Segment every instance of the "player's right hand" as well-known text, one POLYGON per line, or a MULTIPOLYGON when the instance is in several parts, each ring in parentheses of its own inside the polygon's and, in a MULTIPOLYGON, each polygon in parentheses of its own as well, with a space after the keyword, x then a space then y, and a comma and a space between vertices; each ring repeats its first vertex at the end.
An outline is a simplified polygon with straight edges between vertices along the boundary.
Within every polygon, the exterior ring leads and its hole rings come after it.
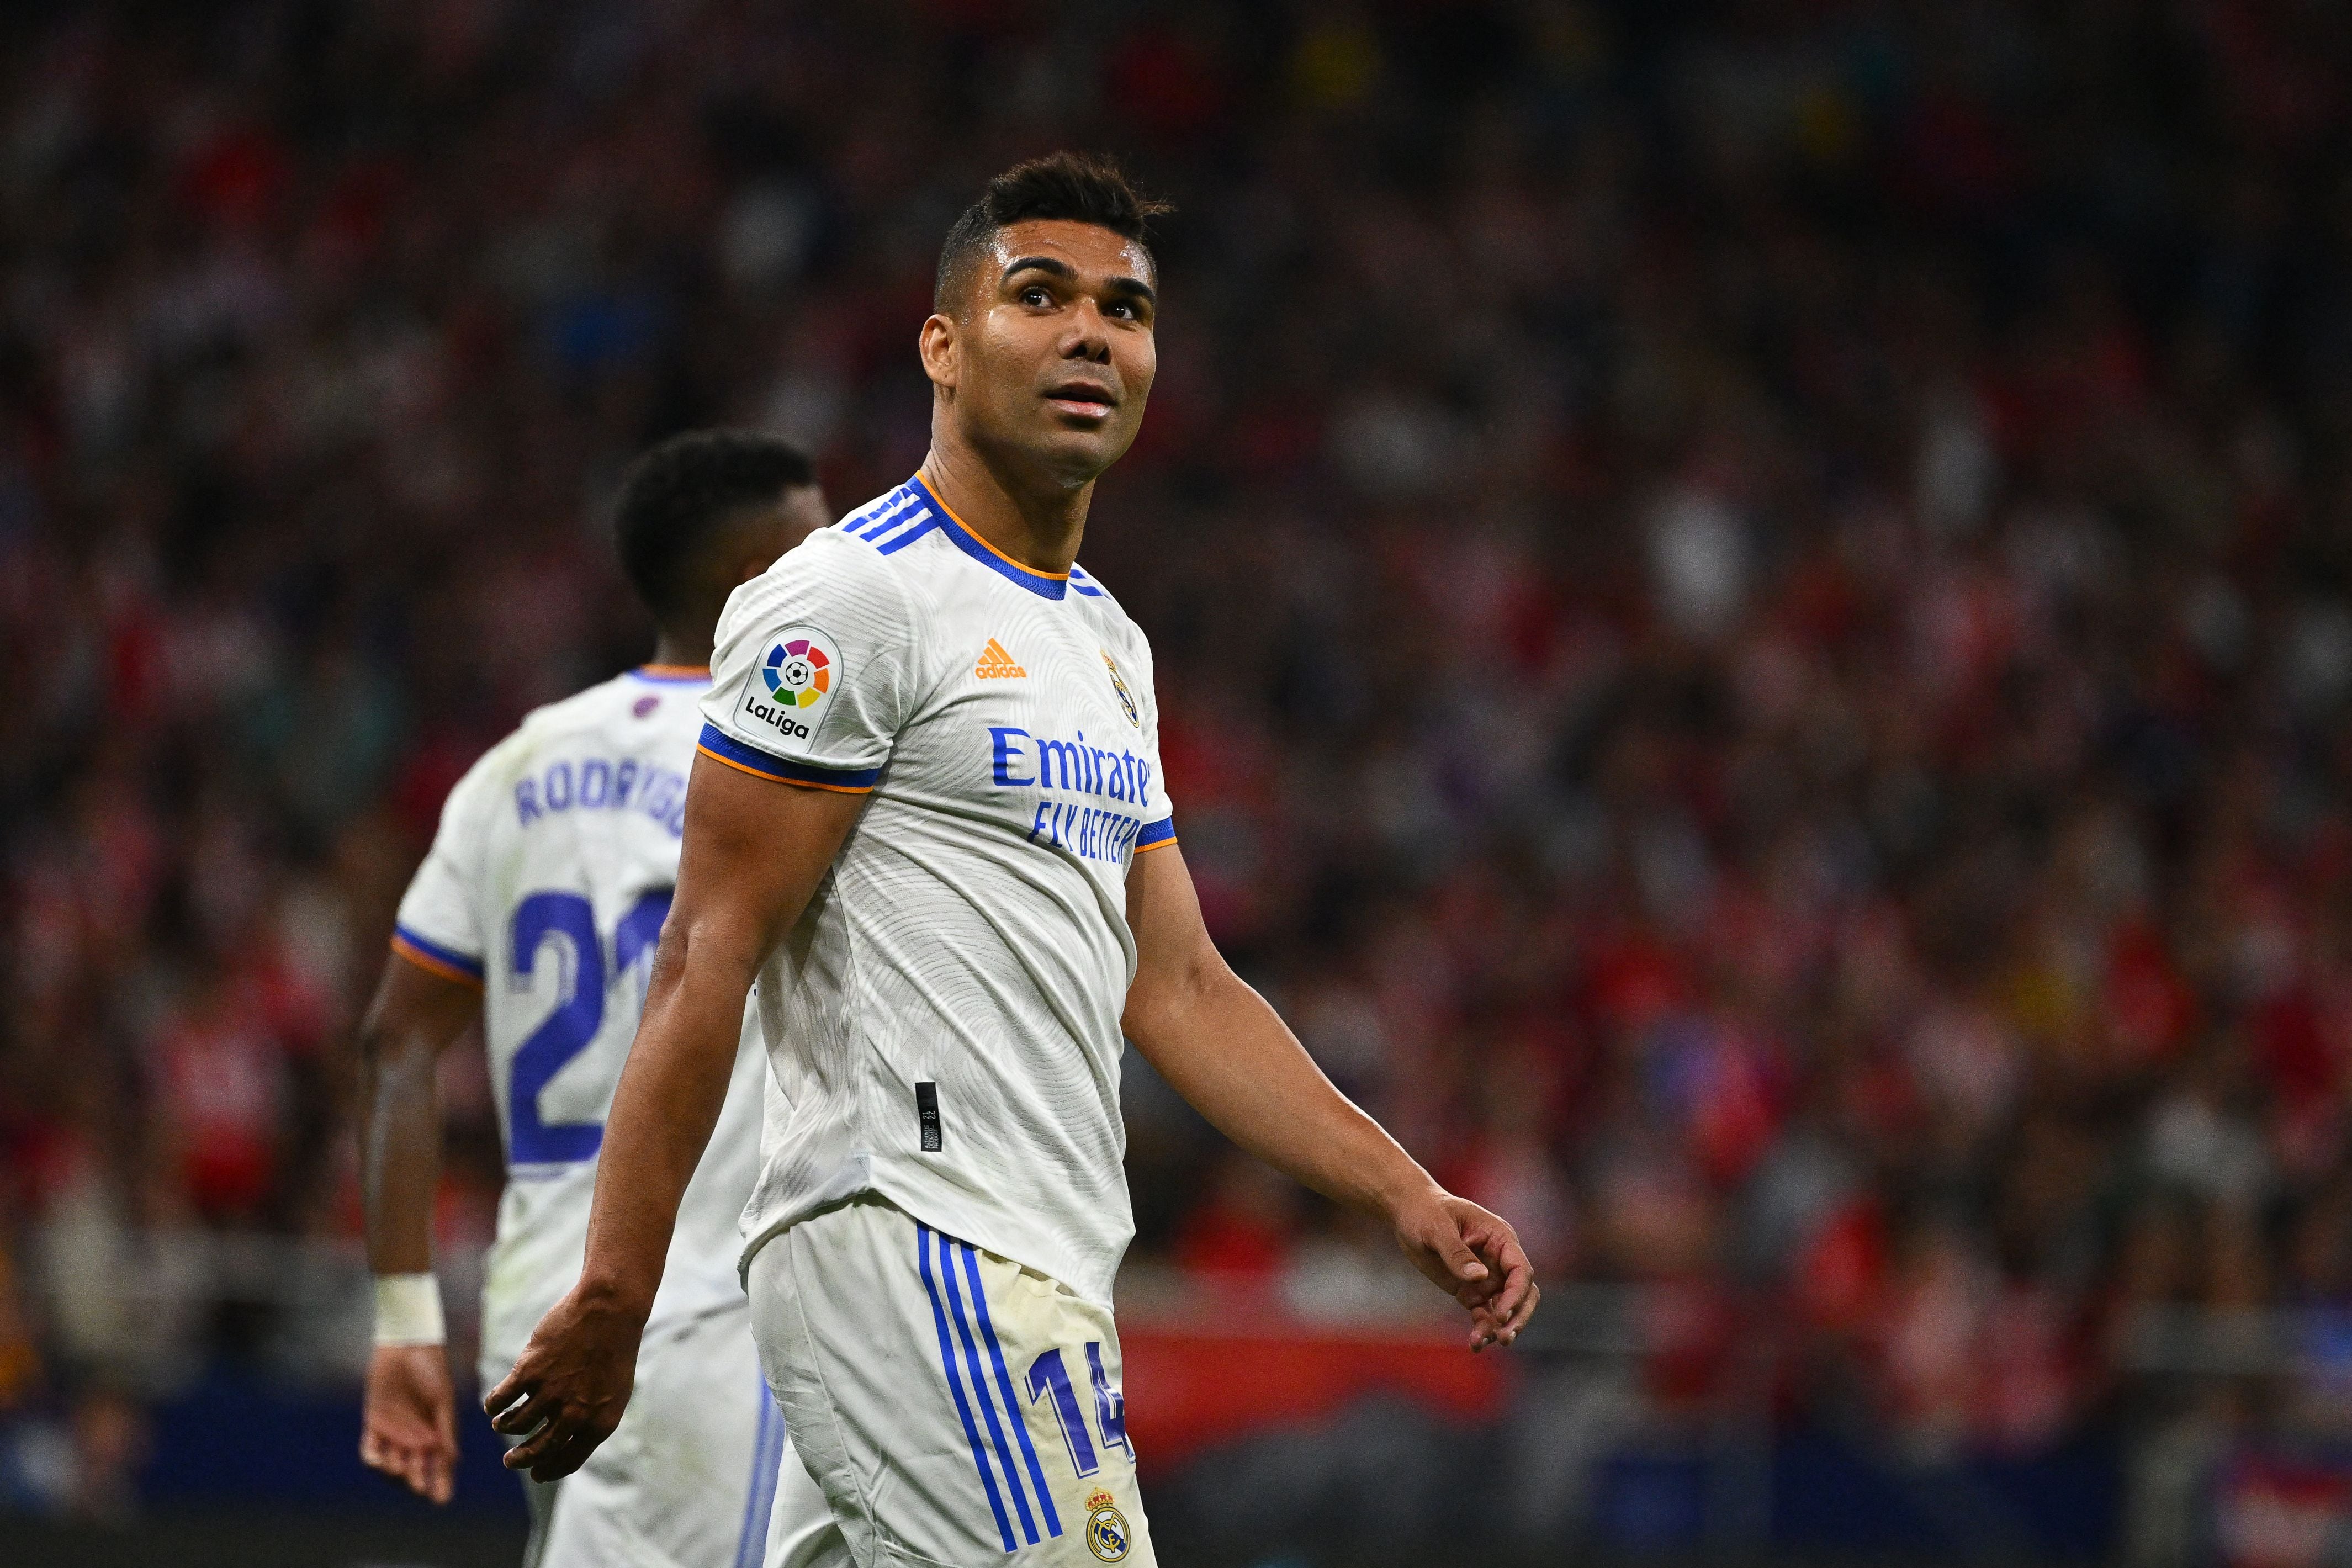
POLYGON ((1398 1204, 1392 1216, 1400 1247, 1424 1276, 1454 1296, 1473 1319, 1469 1347, 1475 1352, 1491 1345, 1512 1345, 1541 1300, 1529 1261, 1511 1226, 1488 1210, 1430 1184, 1398 1204))
POLYGON ((483 1399, 494 1431, 524 1439, 503 1457, 509 1469, 527 1470, 535 1481, 552 1481, 575 1471, 618 1425, 633 1390, 635 1365, 645 1317, 577 1284, 540 1322, 512 1370, 483 1399))
POLYGON ((360 1454, 365 1465, 405 1484, 418 1495, 436 1504, 447 1503, 452 1494, 457 1450, 454 1426, 454 1393, 445 1350, 439 1345, 379 1346, 373 1350, 367 1374, 360 1454))

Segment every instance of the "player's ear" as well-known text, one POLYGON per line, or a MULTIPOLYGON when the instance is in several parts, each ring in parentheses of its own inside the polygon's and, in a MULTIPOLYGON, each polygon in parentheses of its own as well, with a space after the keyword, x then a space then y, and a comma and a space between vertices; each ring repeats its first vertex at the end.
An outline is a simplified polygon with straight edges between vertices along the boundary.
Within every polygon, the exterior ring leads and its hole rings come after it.
POLYGON ((951 393, 957 385, 960 364, 960 335, 958 324, 950 316, 935 312, 925 320, 919 335, 919 353, 925 374, 937 389, 951 393))

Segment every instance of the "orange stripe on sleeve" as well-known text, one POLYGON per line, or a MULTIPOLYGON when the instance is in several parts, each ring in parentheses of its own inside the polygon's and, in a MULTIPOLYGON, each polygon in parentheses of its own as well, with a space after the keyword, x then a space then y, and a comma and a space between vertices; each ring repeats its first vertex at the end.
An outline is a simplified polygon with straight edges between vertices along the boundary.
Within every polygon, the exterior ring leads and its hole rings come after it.
POLYGON ((855 795, 872 794, 873 785, 855 786, 818 783, 768 773, 726 756, 706 746, 698 745, 697 750, 700 754, 724 765, 764 780, 794 787, 855 795))
POLYGON ((429 954, 395 934, 391 940, 390 946, 393 952, 415 965, 439 977, 478 990, 484 986, 482 978, 429 954))

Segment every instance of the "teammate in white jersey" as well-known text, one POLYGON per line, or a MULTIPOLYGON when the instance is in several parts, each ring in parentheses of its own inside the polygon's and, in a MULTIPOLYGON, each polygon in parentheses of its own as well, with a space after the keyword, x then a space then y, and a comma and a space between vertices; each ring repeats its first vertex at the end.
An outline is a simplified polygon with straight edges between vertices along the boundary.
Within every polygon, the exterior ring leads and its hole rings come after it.
MULTIPOLYGON (((476 764, 450 794, 434 847, 402 902, 390 959, 362 1032, 369 1089, 363 1140, 369 1242, 380 1302, 362 1440, 362 1458, 438 1502, 451 1493, 452 1394, 428 1244, 440 1126, 434 1089, 436 1058, 477 1016, 481 1020, 509 1175, 483 1282, 482 1377, 487 1385, 511 1365, 531 1327, 578 1278, 606 1110, 635 1026, 651 953, 670 904, 715 622, 727 595, 827 520, 808 459, 787 444, 747 433, 710 432, 677 437, 646 455, 624 482, 615 521, 623 563, 660 625, 653 663, 536 711, 476 764)), ((781 1559, 824 1523, 824 1503, 784 1445, 782 1418, 761 1378, 736 1267, 740 1218, 756 1173, 761 1100, 769 1076, 754 1016, 744 1016, 715 1136, 688 1187, 636 1367, 641 1393, 620 1436, 579 1475, 557 1487, 530 1482, 533 1562, 737 1568, 765 1556, 772 1515, 781 1559)))
POLYGON ((779 1081, 747 1232, 754 1335, 797 1450, 824 1489, 837 1531, 828 1563, 1154 1562, 1136 1483, 1111 1308, 1112 1276, 1131 1232, 1118 1091, 1122 1034, 1216 1127, 1316 1190, 1389 1222, 1409 1258, 1469 1310, 1471 1348, 1514 1340, 1538 1300, 1525 1256, 1507 1223, 1444 1190, 1328 1081, 1268 1005, 1224 964, 1204 931, 1161 778, 1150 650, 1139 630, 1075 561, 1096 479, 1132 441, 1153 376, 1156 266, 1142 237, 1150 212, 1113 170, 1065 153, 1004 174, 950 232, 919 353, 934 389, 931 448, 915 479, 782 560, 729 601, 688 805, 676 908, 662 938, 644 1020, 614 1100, 583 1275, 486 1402, 499 1431, 527 1436, 506 1462, 550 1477, 579 1467, 621 1418, 639 1328, 655 1300, 676 1203, 721 1102, 742 999, 754 980, 779 1081))

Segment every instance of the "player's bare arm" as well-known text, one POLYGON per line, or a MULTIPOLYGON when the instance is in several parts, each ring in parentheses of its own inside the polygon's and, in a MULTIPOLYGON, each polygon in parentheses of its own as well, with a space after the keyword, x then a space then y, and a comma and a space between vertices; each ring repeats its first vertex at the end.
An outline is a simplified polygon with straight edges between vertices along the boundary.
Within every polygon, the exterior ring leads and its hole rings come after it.
MULTIPOLYGON (((441 1123, 436 1082, 437 1058, 478 1016, 479 986, 444 976, 396 954, 389 960, 361 1028, 359 1041, 362 1079, 362 1176, 369 1262, 379 1279, 430 1276, 433 1196, 439 1166, 441 1123)), ((378 1344, 372 1352, 366 1383, 360 1452, 362 1461, 437 1504, 449 1500, 457 1456, 453 1385, 445 1349, 440 1343, 378 1344)))
POLYGON ((1121 1017, 1125 1035, 1172 1087, 1234 1142, 1318 1193, 1391 1224, 1408 1258, 1470 1312, 1472 1350, 1514 1342, 1540 1299, 1527 1257, 1510 1226, 1476 1205, 1444 1191, 1391 1137, 1333 1086, 1269 1005, 1227 966, 1206 931, 1181 850, 1172 844, 1137 855, 1128 879, 1128 916, 1138 944, 1138 970, 1121 1017))
POLYGON ((581 1279, 539 1325, 512 1371, 484 1399, 496 1431, 528 1438, 506 1454, 504 1463, 545 1482, 573 1472, 617 1426, 632 1389, 638 1342, 660 1280, 679 1202, 709 1137, 724 1100, 750 985, 766 956, 797 921, 855 823, 865 797, 775 784, 705 756, 698 757, 688 791, 677 891, 657 950, 643 1016, 606 1122, 581 1279))

